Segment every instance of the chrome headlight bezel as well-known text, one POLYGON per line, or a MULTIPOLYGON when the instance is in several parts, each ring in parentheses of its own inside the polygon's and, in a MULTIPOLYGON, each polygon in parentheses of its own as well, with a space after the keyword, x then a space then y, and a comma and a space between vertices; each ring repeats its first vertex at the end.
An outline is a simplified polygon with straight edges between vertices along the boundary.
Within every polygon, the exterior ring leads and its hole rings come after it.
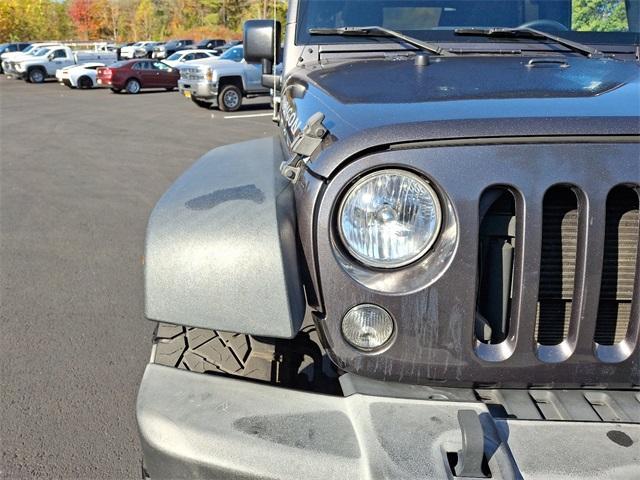
POLYGON ((382 168, 363 174, 344 191, 340 198, 337 213, 337 230, 341 243, 352 258, 369 268, 374 268, 389 271, 400 269, 416 262, 423 258, 433 247, 439 237, 443 222, 443 211, 439 196, 428 180, 412 171, 399 168, 382 168), (433 200, 436 224, 429 241, 418 251, 408 258, 396 262, 379 260, 363 256, 351 246, 343 231, 342 220, 347 199, 365 183, 372 179, 384 175, 395 175, 407 177, 417 182, 426 190, 433 200))

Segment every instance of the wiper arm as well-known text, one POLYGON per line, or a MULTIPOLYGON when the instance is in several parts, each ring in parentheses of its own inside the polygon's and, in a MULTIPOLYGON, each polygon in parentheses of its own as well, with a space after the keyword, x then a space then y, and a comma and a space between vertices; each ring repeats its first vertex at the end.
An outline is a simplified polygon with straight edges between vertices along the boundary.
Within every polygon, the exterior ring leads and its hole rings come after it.
POLYGON ((327 35, 350 36, 388 37, 392 37, 403 41, 422 50, 430 52, 437 55, 446 56, 454 56, 456 55, 436 45, 428 43, 406 35, 400 32, 379 26, 366 26, 362 27, 349 27, 327 28, 312 28, 307 31, 311 35, 327 35))
POLYGON ((455 29, 454 33, 458 35, 484 36, 489 37, 520 37, 536 39, 543 39, 550 40, 566 47, 574 51, 582 54, 590 58, 601 58, 605 55, 598 50, 589 46, 576 42, 545 32, 531 28, 501 28, 495 27, 493 28, 463 28, 455 29))

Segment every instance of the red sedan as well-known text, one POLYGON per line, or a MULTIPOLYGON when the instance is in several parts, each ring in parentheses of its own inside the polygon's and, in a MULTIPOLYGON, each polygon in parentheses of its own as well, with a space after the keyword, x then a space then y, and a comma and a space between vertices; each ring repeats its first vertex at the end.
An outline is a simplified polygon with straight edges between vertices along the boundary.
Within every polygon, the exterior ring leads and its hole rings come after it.
POLYGON ((122 61, 113 64, 108 67, 102 67, 97 69, 97 86, 110 87, 113 92, 117 93, 123 90, 132 94, 136 94, 143 88, 163 88, 170 90, 177 88, 177 83, 180 76, 179 71, 159 61, 143 59, 122 61))

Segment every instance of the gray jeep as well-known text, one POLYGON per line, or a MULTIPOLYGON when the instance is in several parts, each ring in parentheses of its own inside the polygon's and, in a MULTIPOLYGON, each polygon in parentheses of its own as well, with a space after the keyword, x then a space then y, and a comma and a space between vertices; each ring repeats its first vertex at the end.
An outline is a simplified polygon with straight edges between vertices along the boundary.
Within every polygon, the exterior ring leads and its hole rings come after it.
POLYGON ((280 56, 280 24, 266 20, 247 21, 244 34, 245 60, 263 63, 262 83, 277 92, 278 136, 214 149, 188 170, 159 201, 149 220, 145 256, 146 316, 157 323, 151 357, 139 390, 137 414, 144 456, 143 474, 152 478, 217 478, 268 479, 640 478, 640 270, 639 266, 640 122, 640 1, 293 0, 289 4, 280 76, 272 74, 280 56))

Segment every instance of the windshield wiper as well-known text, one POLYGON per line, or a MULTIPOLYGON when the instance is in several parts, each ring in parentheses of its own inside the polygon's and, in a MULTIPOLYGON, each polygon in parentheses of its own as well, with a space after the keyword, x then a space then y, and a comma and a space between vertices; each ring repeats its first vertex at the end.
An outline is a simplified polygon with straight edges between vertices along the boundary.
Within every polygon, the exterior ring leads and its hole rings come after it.
POLYGON ((379 26, 364 26, 362 27, 349 27, 327 28, 312 28, 307 31, 311 35, 327 35, 350 36, 388 37, 392 37, 403 41, 422 50, 430 52, 437 55, 448 56, 454 56, 456 55, 436 45, 424 42, 418 39, 405 35, 400 32, 379 26))
POLYGON ((531 28, 511 28, 493 27, 491 28, 459 28, 454 30, 454 33, 458 35, 484 36, 489 37, 518 37, 536 39, 543 39, 550 40, 566 47, 574 51, 582 54, 590 58, 601 58, 605 55, 598 50, 589 46, 576 42, 545 32, 531 28))

